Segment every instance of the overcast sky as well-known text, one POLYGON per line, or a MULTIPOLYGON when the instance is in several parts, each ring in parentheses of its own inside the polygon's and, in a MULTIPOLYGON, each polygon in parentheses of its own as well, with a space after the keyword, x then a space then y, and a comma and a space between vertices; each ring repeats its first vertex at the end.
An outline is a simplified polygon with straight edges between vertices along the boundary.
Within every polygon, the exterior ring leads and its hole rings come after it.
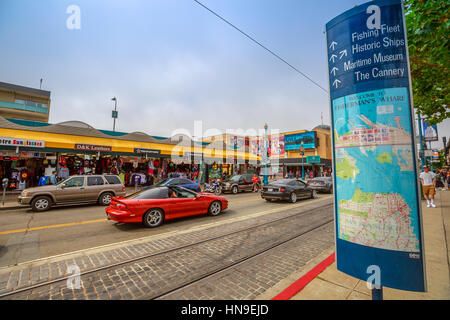
MULTIPOLYGON (((0 42, 2 46, 0 65, 0 81, 39 88, 39 80, 43 78, 43 89, 51 91, 50 123, 56 123, 69 120, 80 120, 100 129, 112 130, 113 95, 117 97, 119 115, 115 130, 125 132, 142 131, 152 135, 169 136, 177 129, 184 128, 192 132, 195 120, 203 120, 203 129, 261 129, 266 121, 270 127, 283 131, 304 129, 309 130, 321 123, 321 113, 325 125, 330 123, 328 94, 191 0, 45 0, 41 1, 0 0, 0 42), (78 5, 81 11, 81 28, 71 30, 65 25, 70 15, 66 11, 70 5, 78 5)), ((322 86, 328 89, 324 26, 329 20, 354 6, 368 1, 346 0, 203 0, 205 4, 287 60, 322 86)), ((450 123, 448 120, 438 127, 440 135, 450 136, 450 123)))

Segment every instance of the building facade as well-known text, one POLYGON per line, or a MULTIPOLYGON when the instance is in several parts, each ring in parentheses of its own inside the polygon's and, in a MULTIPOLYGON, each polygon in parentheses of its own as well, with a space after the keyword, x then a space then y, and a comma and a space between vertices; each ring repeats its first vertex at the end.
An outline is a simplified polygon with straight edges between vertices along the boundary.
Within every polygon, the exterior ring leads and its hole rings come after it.
POLYGON ((0 82, 0 116, 6 118, 36 121, 48 123, 49 119, 50 105, 50 91, 47 91, 33 88, 2 82, 0 82))

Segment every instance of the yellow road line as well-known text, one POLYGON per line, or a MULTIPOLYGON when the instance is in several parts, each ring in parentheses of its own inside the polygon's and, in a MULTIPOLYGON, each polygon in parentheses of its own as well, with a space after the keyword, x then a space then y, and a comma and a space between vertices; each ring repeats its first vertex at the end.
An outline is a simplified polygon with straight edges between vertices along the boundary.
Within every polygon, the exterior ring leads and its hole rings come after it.
POLYGON ((1 235, 16 233, 30 231, 40 230, 47 229, 65 227, 77 225, 78 225, 101 222, 107 221, 107 219, 99 219, 95 220, 91 220, 78 222, 74 222, 70 223, 53 225, 39 227, 29 228, 20 229, 5 231, 0 232, 0 236, 1 235))
MULTIPOLYGON (((98 219, 96 220, 90 220, 78 222, 74 222, 70 223, 53 225, 37 227, 20 229, 4 231, 0 231, 0 235, 3 235, 17 233, 23 232, 40 230, 56 228, 67 227, 85 224, 109 221, 106 219, 98 219)), ((260 200, 260 198, 254 198, 252 199, 233 201, 229 202, 230 204, 235 203, 239 203, 250 202, 260 200)))
POLYGON ((259 200, 262 200, 262 198, 251 198, 253 199, 240 200, 234 201, 230 201, 229 204, 234 204, 238 203, 251 202, 259 200))

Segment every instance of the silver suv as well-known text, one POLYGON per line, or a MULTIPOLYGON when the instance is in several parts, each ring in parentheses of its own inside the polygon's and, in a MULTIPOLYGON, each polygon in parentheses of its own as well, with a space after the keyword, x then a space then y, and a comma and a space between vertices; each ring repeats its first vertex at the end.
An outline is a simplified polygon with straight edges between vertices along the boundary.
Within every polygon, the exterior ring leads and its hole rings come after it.
POLYGON ((46 211, 55 205, 66 204, 98 203, 101 205, 109 205, 113 196, 125 196, 125 187, 119 177, 115 175, 76 175, 68 178, 55 185, 50 185, 24 189, 18 199, 19 204, 30 205, 33 211, 46 211))

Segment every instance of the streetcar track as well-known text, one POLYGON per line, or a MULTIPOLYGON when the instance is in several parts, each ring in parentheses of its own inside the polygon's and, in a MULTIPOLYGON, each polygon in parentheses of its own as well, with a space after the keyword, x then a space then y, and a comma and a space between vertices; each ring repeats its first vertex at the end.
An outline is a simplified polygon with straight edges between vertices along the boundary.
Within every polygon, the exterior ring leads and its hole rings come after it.
POLYGON ((194 285, 203 280, 210 278, 228 270, 250 261, 266 253, 271 250, 275 249, 285 244, 295 240, 300 237, 321 227, 328 224, 334 220, 331 219, 311 229, 296 235, 288 239, 275 244, 255 254, 242 258, 235 262, 203 275, 197 278, 179 286, 176 288, 169 290, 164 293, 150 297, 149 300, 161 299, 175 293, 194 285))
MULTIPOLYGON (((166 254, 191 247, 197 246, 201 244, 227 237, 261 227, 279 222, 285 220, 309 214, 317 210, 324 209, 328 207, 332 207, 332 204, 326 204, 324 205, 286 216, 262 223, 253 225, 229 232, 225 234, 207 238, 199 241, 160 251, 129 259, 81 272, 78 276, 82 277, 91 274, 115 268, 150 258, 166 254)), ((66 281, 74 275, 68 275, 51 280, 24 287, 11 291, 3 293, 0 293, 0 298, 4 298, 28 291, 33 292, 34 289, 52 285, 59 282, 66 281)), ((316 227, 301 234, 287 240, 285 240, 251 256, 242 258, 235 262, 231 265, 219 268, 222 270, 212 271, 218 273, 232 267, 237 264, 253 258, 262 254, 271 249, 293 240, 304 234, 312 231, 332 221, 332 219, 316 227)), ((192 283, 213 275, 208 273, 207 275, 204 275, 198 280, 189 281, 192 283)), ((149 299, 154 299, 167 294, 167 292, 151 298, 149 299)), ((185 287, 190 284, 184 284, 185 287)), ((173 290, 178 290, 179 287, 173 290)))

